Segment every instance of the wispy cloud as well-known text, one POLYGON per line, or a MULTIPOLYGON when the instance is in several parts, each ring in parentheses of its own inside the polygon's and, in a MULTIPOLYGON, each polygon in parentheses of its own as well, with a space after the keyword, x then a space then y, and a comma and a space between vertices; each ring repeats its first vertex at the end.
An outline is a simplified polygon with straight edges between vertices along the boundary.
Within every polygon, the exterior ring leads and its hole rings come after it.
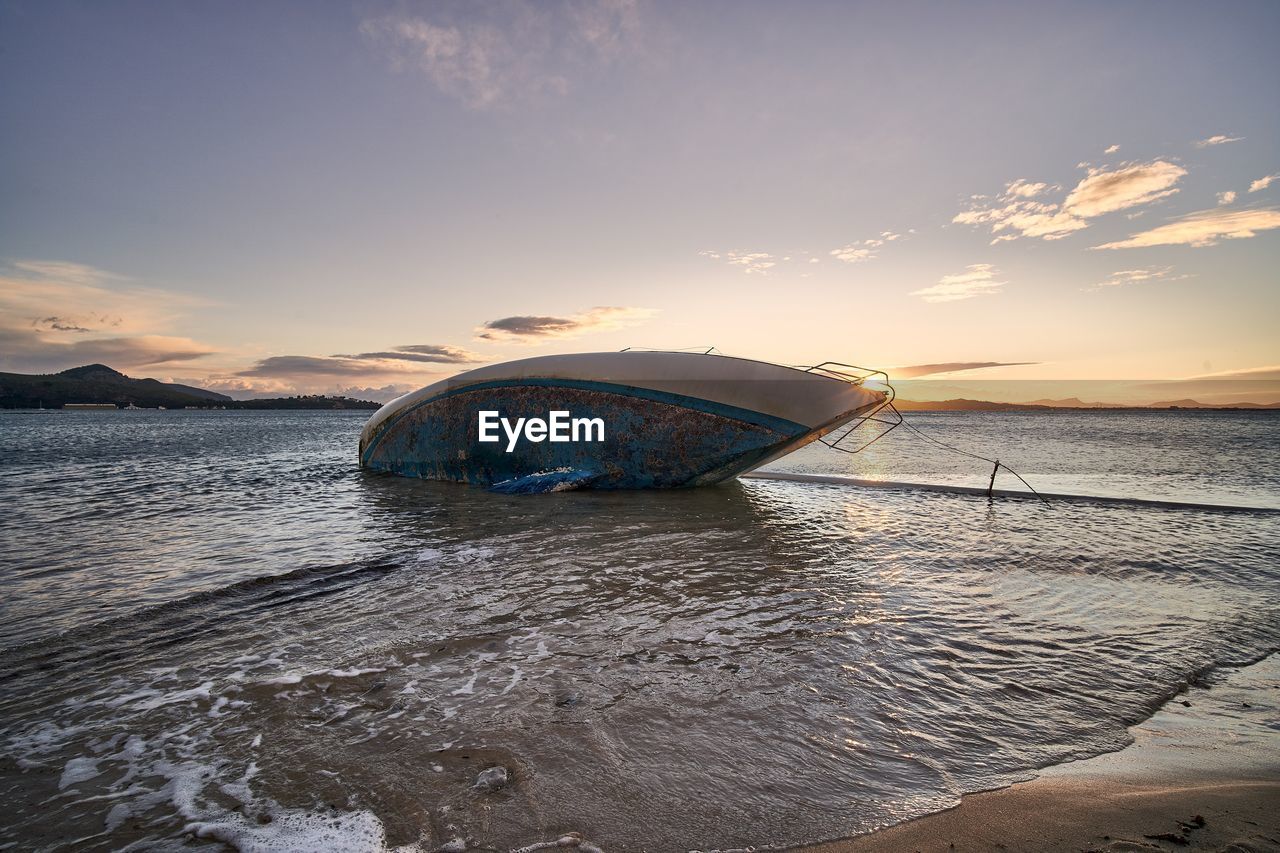
POLYGON ((1004 196, 1010 198, 1032 198, 1042 194, 1051 187, 1048 183, 1040 182, 1031 182, 1024 179, 1019 179, 1007 185, 1004 196))
POLYGON ((764 275, 780 261, 779 257, 770 253, 764 252, 730 251, 704 250, 697 254, 713 260, 722 260, 728 264, 741 267, 746 274, 759 274, 764 275))
POLYGON ((1160 159, 1149 163, 1130 164, 1114 170, 1090 169, 1087 176, 1074 188, 1064 201, 1063 206, 1071 215, 1086 219, 1152 202, 1169 196, 1178 191, 1174 186, 1186 173, 1185 168, 1160 159))
POLYGON ((432 367, 473 363, 482 360, 477 354, 459 347, 435 344, 415 344, 395 347, 389 350, 327 356, 289 355, 270 356, 258 360, 250 367, 226 376, 214 376, 204 381, 204 387, 240 396, 260 396, 287 393, 334 393, 366 399, 387 400, 413 387, 418 387, 441 373, 432 367), (341 385, 352 382, 365 383, 357 386, 341 385), (374 383, 385 383, 380 388, 374 383))
POLYGON ((932 303, 958 301, 980 296, 999 293, 1005 282, 996 280, 997 270, 992 264, 970 264, 963 273, 943 276, 936 285, 912 292, 910 295, 921 297, 924 301, 932 303))
POLYGON ((1073 232, 1088 227, 1085 221, 1062 210, 1058 204, 1025 200, 1002 195, 998 200, 1004 204, 990 207, 975 207, 957 214, 953 219, 953 223, 973 225, 988 224, 993 235, 992 244, 1014 240, 1019 236, 1040 238, 1052 240, 1062 238, 1073 232))
POLYGON ((1055 240, 1088 227, 1089 220, 1105 214, 1147 204, 1167 197, 1178 191, 1175 185, 1187 172, 1177 164, 1161 160, 1146 163, 1129 163, 1113 169, 1091 168, 1060 204, 1037 198, 1056 187, 1021 179, 1010 183, 991 205, 983 197, 977 197, 975 205, 955 216, 952 221, 959 224, 978 225, 987 224, 994 235, 992 244, 1015 239, 1019 236, 1055 240))
POLYGON ((1120 149, 1120 144, 1114 144, 1104 149, 1104 154, 1110 154, 1118 152, 1120 149))
POLYGON ((657 312, 653 309, 633 307, 600 306, 580 313, 562 317, 553 316, 519 315, 488 321, 474 331, 477 340, 538 343, 548 339, 575 337, 586 333, 616 329, 634 325, 651 317, 657 312))
POLYGON ((1217 199, 1219 205, 1228 205, 1234 202, 1237 197, 1236 191, 1232 190, 1222 192, 1218 193, 1217 199))
POLYGON ((236 373, 242 377, 264 377, 294 380, 305 377, 358 377, 363 378, 393 374, 423 375, 422 369, 416 365, 392 360, 346 356, 325 357, 321 356, 283 355, 260 359, 251 367, 236 373))
POLYGON ((93 285, 110 281, 124 281, 125 277, 87 265, 73 262, 50 260, 18 260, 11 265, 20 271, 38 279, 66 283, 85 285, 93 285))
POLYGON ((100 337, 69 341, 49 340, 29 330, 0 327, 0 362, 10 369, 49 372, 90 363, 102 363, 125 369, 187 362, 213 354, 215 350, 190 338, 171 336, 152 335, 106 338, 100 337))
POLYGON ((639 48, 640 8, 636 0, 576 0, 554 3, 538 3, 522 0, 513 1, 488 7, 464 4, 462 15, 451 15, 448 6, 426 7, 421 14, 398 13, 365 19, 360 26, 361 34, 388 50, 395 70, 418 69, 442 92, 475 109, 502 106, 543 94, 563 95, 571 89, 573 80, 639 48))
POLYGON ((1108 279, 1097 284, 1094 289, 1109 287, 1120 287, 1125 285, 1146 282, 1167 282, 1181 280, 1189 278, 1190 274, 1173 274, 1173 266, 1156 267, 1122 270, 1112 273, 1108 279))
POLYGON ((8 271, 0 271, 0 364, 10 370, 48 372, 92 362, 104 362, 121 369, 187 362, 215 353, 214 348, 186 337, 167 334, 179 318, 206 303, 200 299, 133 284, 127 278, 83 264, 62 261, 22 260, 14 262, 8 271))
POLYGON ((1097 249, 1112 249, 1135 248, 1165 245, 1186 245, 1196 247, 1212 246, 1224 239, 1241 239, 1254 237, 1258 231, 1280 228, 1280 210, 1271 208, 1250 210, 1228 210, 1219 208, 1190 214, 1147 231, 1135 234, 1124 240, 1107 243, 1093 247, 1097 249))
POLYGON ((889 231, 885 231, 876 237, 863 240, 855 241, 845 246, 830 250, 829 255, 847 263, 855 263, 871 259, 877 255, 879 249, 888 243, 901 239, 903 235, 889 231))
POLYGON ((330 358, 339 359, 367 359, 429 363, 454 364, 474 363, 483 359, 475 353, 462 348, 446 345, 423 344, 396 347, 391 350, 352 354, 335 354, 330 358))
POLYGON ((1280 380, 1280 365, 1269 365, 1250 368, 1228 370, 1193 376, 1187 378, 1192 380, 1199 379, 1235 379, 1258 380, 1280 380))
POLYGON ((1251 193, 1263 190, 1270 186, 1273 182, 1280 178, 1280 173, 1275 173, 1260 178, 1251 182, 1248 191, 1251 193))
POLYGON ((1238 141, 1242 141, 1245 137, 1231 137, 1224 135, 1215 135, 1192 143, 1194 147, 1201 149, 1209 147, 1238 141))
POLYGON ((417 343, 389 350, 324 356, 290 355, 269 356, 236 373, 207 378, 203 384, 206 388, 240 396, 273 396, 284 393, 342 393, 367 400, 387 400, 445 374, 444 366, 466 364, 482 360, 475 353, 455 347, 433 343, 417 343))
POLYGON ((894 368, 889 371, 892 378, 907 379, 933 375, 1000 367, 1034 365, 1038 362, 951 362, 906 366, 894 368))

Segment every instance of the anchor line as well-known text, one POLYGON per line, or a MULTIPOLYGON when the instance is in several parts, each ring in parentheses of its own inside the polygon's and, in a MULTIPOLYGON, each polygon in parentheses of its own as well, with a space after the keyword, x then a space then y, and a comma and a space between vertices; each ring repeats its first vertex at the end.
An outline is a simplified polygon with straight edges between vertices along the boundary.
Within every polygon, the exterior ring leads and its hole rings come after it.
POLYGON ((994 464, 993 475, 994 482, 994 471, 1003 468, 1014 476, 1020 481, 1038 498, 1046 504, 1051 502, 1037 491, 1016 471, 1006 464, 994 459, 960 449, 928 435, 903 418, 901 423, 920 437, 951 451, 965 456, 994 464))
MULTIPOLYGON (((868 371, 864 368, 854 368, 866 373, 858 379, 862 381, 875 375, 884 376, 883 383, 888 389, 887 397, 878 407, 854 422, 853 426, 835 440, 818 439, 827 447, 855 455, 878 441, 898 426, 905 426, 919 437, 955 453, 993 464, 991 483, 988 492, 989 497, 993 489, 995 475, 1001 467, 1012 474, 1034 495, 1047 505, 1051 502, 1042 495, 1015 470, 1000 461, 961 449, 926 434, 909 422, 895 406, 896 391, 884 371, 868 371), (883 424, 889 427, 854 450, 842 447, 841 443, 864 424, 870 422, 883 424), (896 417, 896 421, 888 421, 875 417, 887 408, 896 417)), ((807 370, 811 371, 822 371, 825 366, 836 363, 828 362, 807 370)), ((827 370, 826 372, 840 375, 840 371, 827 370)), ((848 365, 837 365, 841 367, 853 367, 848 365)))

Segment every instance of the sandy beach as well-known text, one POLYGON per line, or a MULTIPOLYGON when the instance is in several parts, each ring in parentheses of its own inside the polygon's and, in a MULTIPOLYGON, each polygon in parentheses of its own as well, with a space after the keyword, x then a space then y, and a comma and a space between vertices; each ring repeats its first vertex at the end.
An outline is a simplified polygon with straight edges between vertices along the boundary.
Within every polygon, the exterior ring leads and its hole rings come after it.
POLYGON ((1135 743, 1115 753, 1045 769, 1038 778, 1005 788, 963 796, 957 807, 864 836, 802 848, 817 853, 859 853, 863 851, 1122 851, 1193 850, 1280 851, 1280 668, 1280 654, 1232 673, 1213 687, 1193 687, 1171 700, 1149 719, 1131 729, 1135 743))

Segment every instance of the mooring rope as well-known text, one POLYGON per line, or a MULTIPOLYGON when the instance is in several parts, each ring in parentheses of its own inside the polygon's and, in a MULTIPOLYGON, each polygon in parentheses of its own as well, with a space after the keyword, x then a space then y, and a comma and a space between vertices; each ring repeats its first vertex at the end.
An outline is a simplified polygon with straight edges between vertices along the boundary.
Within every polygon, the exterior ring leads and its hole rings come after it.
POLYGON ((995 474, 1001 467, 1012 474, 1020 481, 1038 498, 1046 504, 1051 503, 1033 487, 1015 470, 997 459, 993 459, 961 449, 928 435, 920 430, 911 423, 890 403, 890 405, 902 420, 902 424, 922 438, 946 449, 961 455, 990 463, 994 466, 992 473, 991 484, 988 488, 989 495, 993 492, 995 474))

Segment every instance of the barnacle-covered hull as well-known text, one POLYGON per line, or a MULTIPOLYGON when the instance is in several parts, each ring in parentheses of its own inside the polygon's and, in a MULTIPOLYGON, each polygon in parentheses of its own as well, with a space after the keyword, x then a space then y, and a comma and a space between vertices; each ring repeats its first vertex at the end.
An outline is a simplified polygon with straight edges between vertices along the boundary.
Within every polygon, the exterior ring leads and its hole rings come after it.
POLYGON ((885 395, 852 383, 763 362, 704 354, 627 352, 541 357, 482 368, 427 387, 388 404, 371 419, 361 437, 360 462, 367 469, 420 478, 464 482, 505 491, 543 491, 579 487, 621 489, 699 486, 725 481, 806 444, 882 402, 885 395), (497 412, 510 423, 543 418, 556 411, 603 425, 597 440, 496 440, 482 441, 482 412, 497 412))

